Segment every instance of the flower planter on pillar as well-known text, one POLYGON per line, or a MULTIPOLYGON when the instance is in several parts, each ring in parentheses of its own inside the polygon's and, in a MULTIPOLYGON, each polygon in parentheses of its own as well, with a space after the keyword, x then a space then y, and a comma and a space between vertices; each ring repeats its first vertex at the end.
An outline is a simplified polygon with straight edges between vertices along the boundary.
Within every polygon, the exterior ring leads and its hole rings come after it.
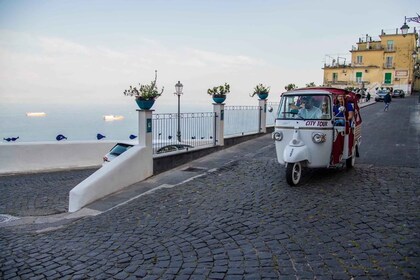
POLYGON ((226 83, 223 85, 222 85, 211 88, 208 89, 207 93, 212 96, 213 101, 217 104, 221 104, 225 101, 226 97, 226 96, 230 91, 230 85, 226 83))
POLYGON ((143 85, 139 84, 139 88, 131 86, 127 89, 124 91, 124 95, 134 97, 136 102, 138 106, 141 110, 150 110, 154 104, 155 100, 163 93, 164 87, 159 93, 157 86, 156 87, 157 75, 157 70, 155 70, 155 79, 148 85, 143 85))
POLYGON ((137 98, 135 99, 137 104, 140 109, 145 110, 150 110, 154 104, 155 100, 154 99, 146 100, 137 98))
POLYGON ((260 100, 263 100, 267 99, 268 95, 268 93, 259 93, 258 96, 260 100))
POLYGON ((252 97, 256 95, 257 95, 260 100, 264 100, 267 99, 268 95, 269 95, 270 87, 264 86, 263 84, 259 84, 254 88, 254 92, 251 94, 249 95, 252 97))
POLYGON ((226 95, 214 95, 212 98, 214 102, 218 104, 222 104, 226 99, 226 95))

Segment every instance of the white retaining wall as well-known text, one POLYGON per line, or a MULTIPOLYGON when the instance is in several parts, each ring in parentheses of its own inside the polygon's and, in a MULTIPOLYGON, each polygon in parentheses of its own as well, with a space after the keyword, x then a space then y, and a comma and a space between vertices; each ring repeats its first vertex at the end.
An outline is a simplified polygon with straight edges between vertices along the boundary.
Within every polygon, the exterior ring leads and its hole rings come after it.
POLYGON ((69 212, 74 212, 80 209, 86 205, 96 200, 104 197, 110 194, 120 190, 130 185, 143 180, 153 175, 153 157, 151 147, 136 145, 103 166, 98 170, 71 190, 69 196, 69 212))
POLYGON ((104 155, 115 145, 115 141, 65 141, 61 142, 49 142, 27 143, 8 143, 0 144, 0 174, 19 173, 47 171, 76 168, 82 168, 100 166, 104 155))
POLYGON ((152 111, 148 110, 138 110, 139 124, 139 131, 138 144, 131 148, 103 166, 98 170, 70 191, 69 196, 69 212, 73 212, 77 211, 86 205, 96 200, 104 197, 110 194, 120 190, 130 185, 143 180, 153 175, 152 129, 152 111))

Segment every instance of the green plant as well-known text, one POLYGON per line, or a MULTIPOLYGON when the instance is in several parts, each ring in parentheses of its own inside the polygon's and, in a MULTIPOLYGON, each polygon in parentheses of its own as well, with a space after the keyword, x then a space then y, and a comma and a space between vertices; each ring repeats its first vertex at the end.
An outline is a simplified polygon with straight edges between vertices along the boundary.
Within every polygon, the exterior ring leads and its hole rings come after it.
POLYGON ((159 93, 159 91, 156 85, 157 77, 157 70, 155 70, 155 77, 154 81, 151 81, 151 83, 147 85, 141 85, 139 82, 139 88, 134 87, 130 86, 130 88, 124 91, 124 95, 129 96, 133 96, 137 99, 148 100, 153 100, 162 95, 164 88, 163 86, 162 89, 159 93))
POLYGON ((294 84, 287 84, 289 85, 285 86, 285 90, 288 91, 293 90, 299 88, 294 84))
POLYGON ((259 94, 269 94, 270 88, 271 87, 267 87, 262 84, 258 84, 254 89, 254 91, 250 96, 252 97, 259 94))
POLYGON ((218 86, 211 88, 209 88, 207 92, 209 95, 216 96, 224 96, 228 93, 230 92, 230 85, 226 83, 223 85, 218 86))

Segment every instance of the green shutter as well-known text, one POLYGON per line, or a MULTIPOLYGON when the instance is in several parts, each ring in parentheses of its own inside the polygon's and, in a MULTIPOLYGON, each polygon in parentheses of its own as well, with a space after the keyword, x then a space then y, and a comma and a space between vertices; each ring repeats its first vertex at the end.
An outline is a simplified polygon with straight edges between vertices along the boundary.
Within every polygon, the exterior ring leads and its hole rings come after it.
POLYGON ((392 80, 392 73, 385 73, 384 82, 386 84, 391 84, 392 80))
POLYGON ((356 83, 361 83, 362 81, 362 72, 356 72, 356 83))

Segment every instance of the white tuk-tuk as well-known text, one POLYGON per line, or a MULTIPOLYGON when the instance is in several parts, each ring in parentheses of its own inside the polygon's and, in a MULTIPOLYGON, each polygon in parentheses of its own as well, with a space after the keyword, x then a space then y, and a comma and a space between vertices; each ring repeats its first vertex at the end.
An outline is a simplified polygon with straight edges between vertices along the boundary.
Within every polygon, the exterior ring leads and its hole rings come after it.
POLYGON ((324 168, 341 166, 345 164, 349 168, 354 166, 361 139, 361 125, 362 121, 357 103, 358 99, 355 93, 343 89, 318 87, 299 89, 283 93, 278 110, 275 125, 275 130, 272 135, 275 144, 278 162, 286 166, 286 179, 289 185, 293 186, 299 184, 302 174, 302 167, 315 168, 324 168))

